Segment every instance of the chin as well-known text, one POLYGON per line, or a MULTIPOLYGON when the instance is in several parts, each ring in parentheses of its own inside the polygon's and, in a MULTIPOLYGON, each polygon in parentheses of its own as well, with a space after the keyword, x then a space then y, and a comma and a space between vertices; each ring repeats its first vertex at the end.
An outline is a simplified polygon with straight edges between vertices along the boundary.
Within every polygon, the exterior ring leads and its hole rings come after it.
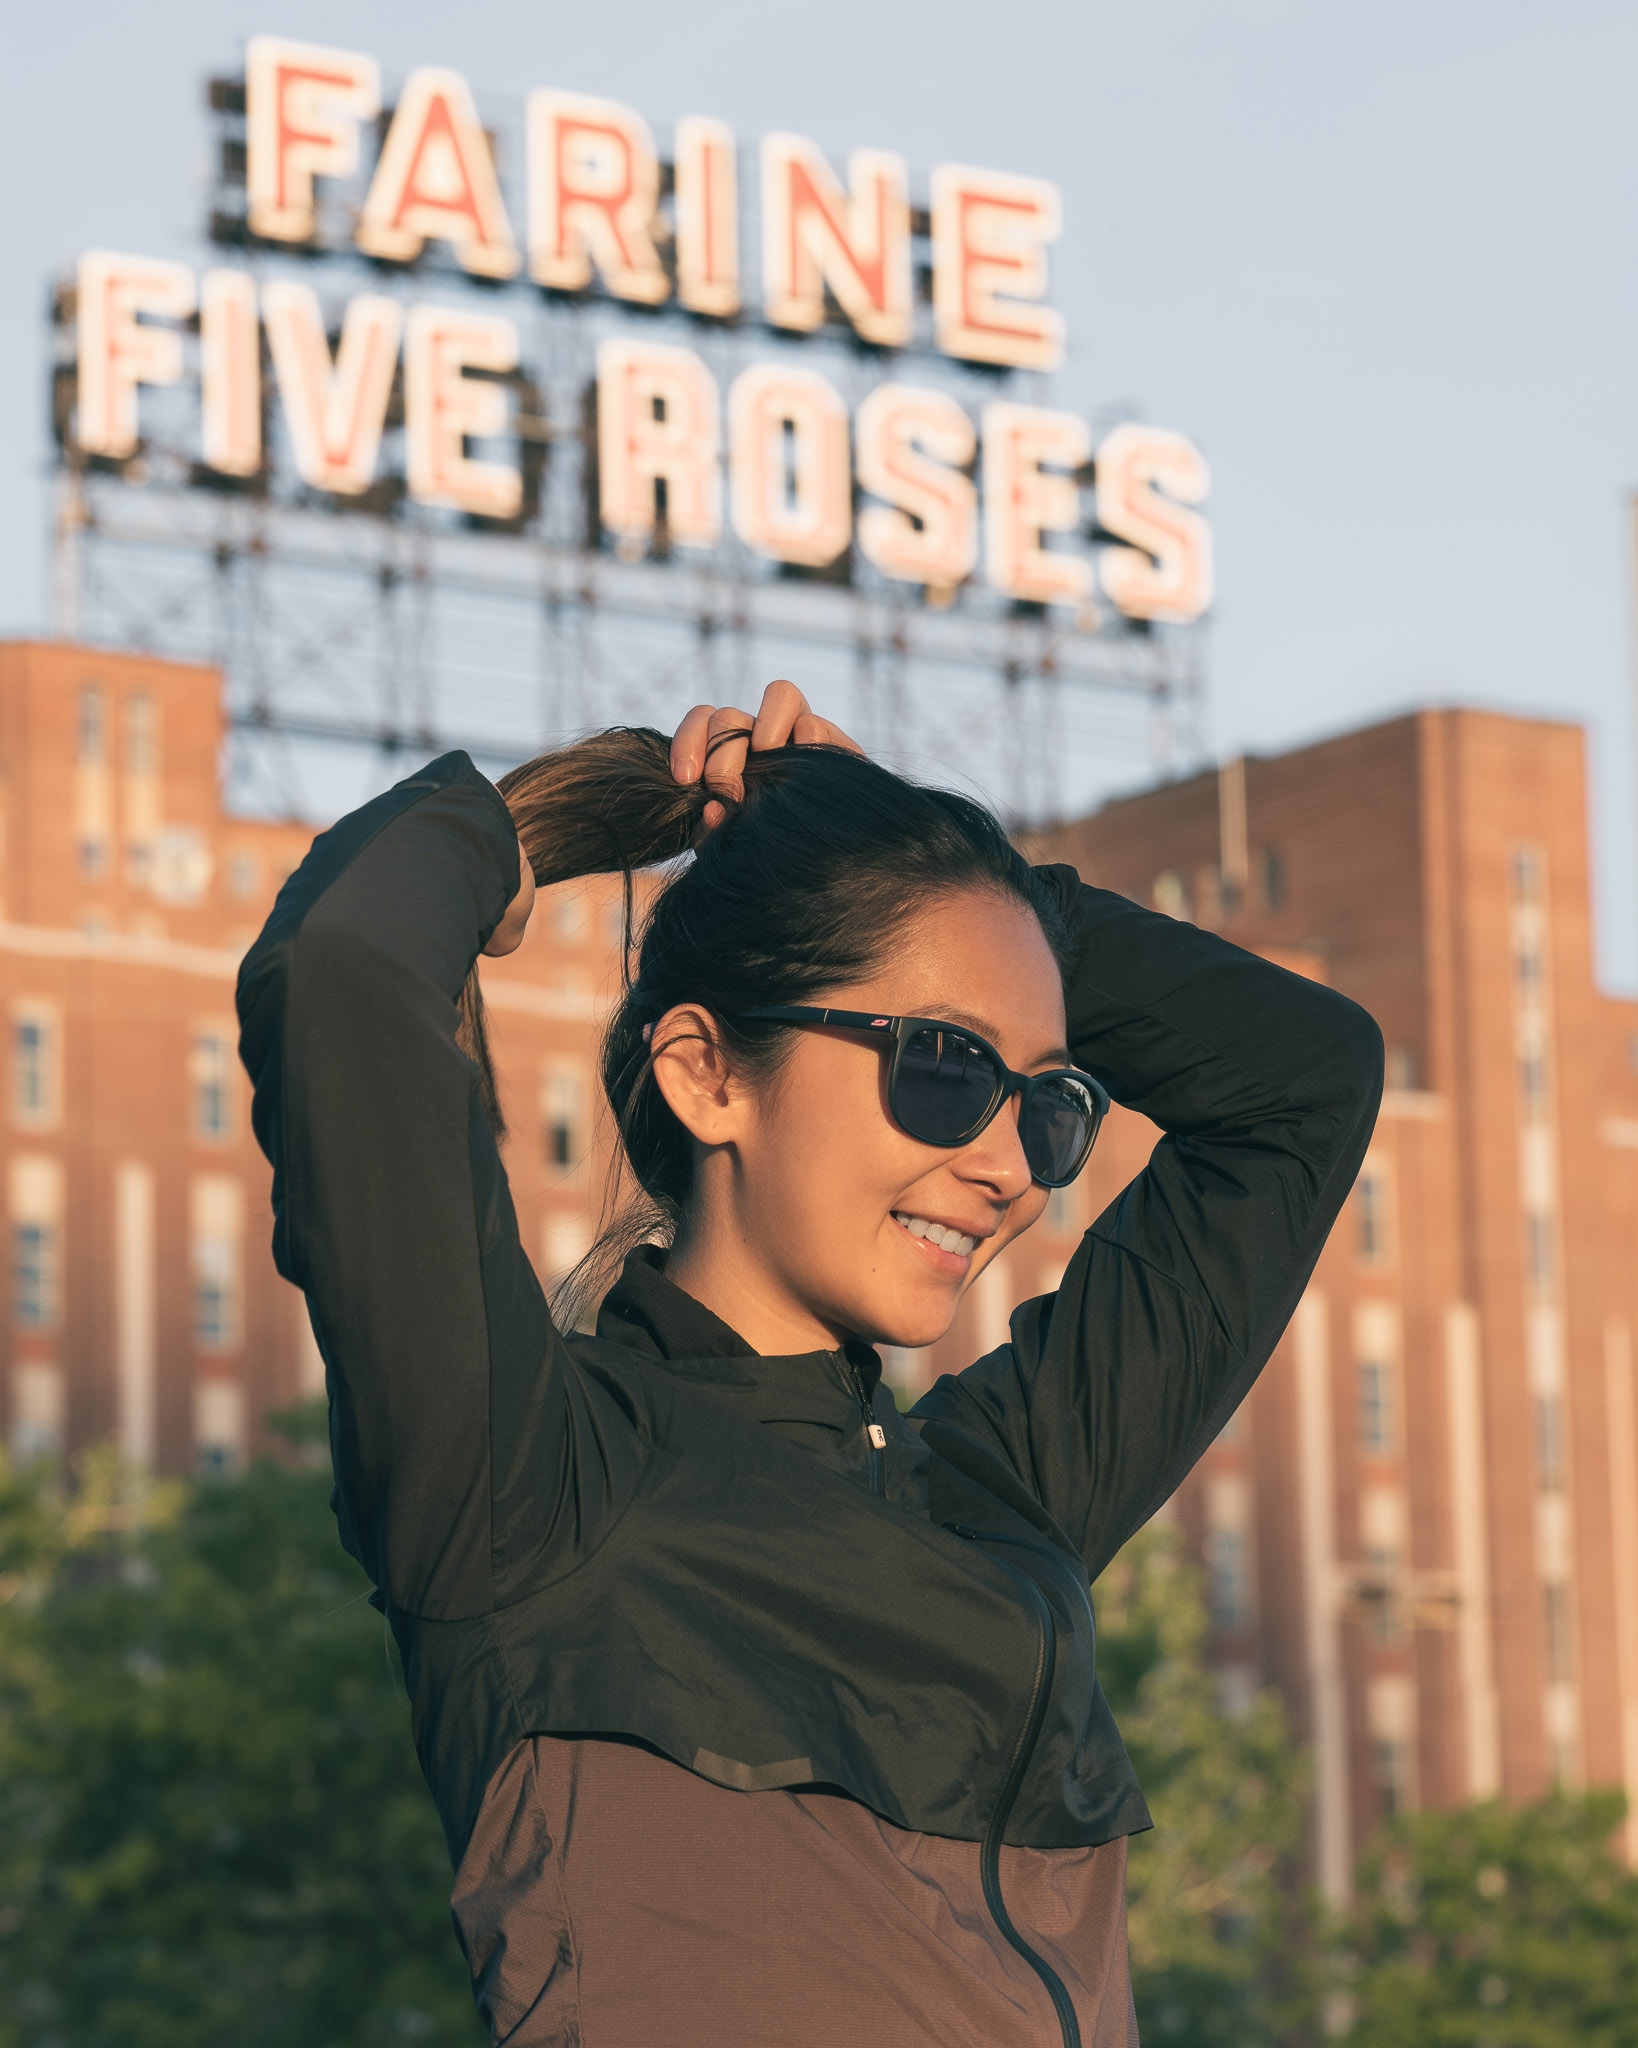
POLYGON ((937 1303, 895 1304, 872 1304, 861 1313, 854 1326, 867 1343, 912 1349, 924 1348, 940 1340, 952 1327, 960 1297, 954 1294, 949 1300, 937 1303))

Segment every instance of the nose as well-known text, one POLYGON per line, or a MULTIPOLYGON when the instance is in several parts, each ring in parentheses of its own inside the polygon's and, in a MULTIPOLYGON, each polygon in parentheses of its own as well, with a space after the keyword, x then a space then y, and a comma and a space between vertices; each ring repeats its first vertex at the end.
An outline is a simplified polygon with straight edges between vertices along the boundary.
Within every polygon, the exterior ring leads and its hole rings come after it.
POLYGON ((1024 1152, 1019 1131, 1021 1095, 1017 1090, 1009 1096, 986 1127, 960 1154, 955 1168, 962 1178, 993 1189, 996 1200, 1010 1203, 1029 1190, 1034 1180, 1024 1152))

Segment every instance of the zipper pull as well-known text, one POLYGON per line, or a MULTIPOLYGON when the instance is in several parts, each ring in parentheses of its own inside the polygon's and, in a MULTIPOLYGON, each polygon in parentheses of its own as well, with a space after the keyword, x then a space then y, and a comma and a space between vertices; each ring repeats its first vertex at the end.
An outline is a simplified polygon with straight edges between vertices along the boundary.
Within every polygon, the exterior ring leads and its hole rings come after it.
POLYGON ((878 1450, 885 1449, 887 1441, 885 1430, 878 1422, 871 1420, 868 1425, 869 1442, 878 1450))

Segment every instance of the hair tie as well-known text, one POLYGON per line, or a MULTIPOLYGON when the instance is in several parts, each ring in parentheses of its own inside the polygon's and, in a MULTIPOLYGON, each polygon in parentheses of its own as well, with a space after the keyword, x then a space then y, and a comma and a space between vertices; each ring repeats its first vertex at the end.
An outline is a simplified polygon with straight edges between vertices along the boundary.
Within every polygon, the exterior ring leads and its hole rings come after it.
POLYGON ((754 727, 726 729, 709 739, 705 752, 706 762, 717 748, 731 741, 739 739, 750 739, 753 735, 754 727))
POLYGON ((642 1041, 646 1046, 651 1040, 654 1026, 652 1022, 644 1024, 641 1033, 642 1041))

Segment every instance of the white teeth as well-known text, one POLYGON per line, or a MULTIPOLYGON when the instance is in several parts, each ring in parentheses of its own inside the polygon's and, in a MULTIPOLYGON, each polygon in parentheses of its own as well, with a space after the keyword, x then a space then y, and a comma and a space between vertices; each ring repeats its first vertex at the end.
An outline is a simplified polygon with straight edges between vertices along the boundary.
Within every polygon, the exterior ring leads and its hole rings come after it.
POLYGON ((906 1215, 900 1212, 893 1212, 896 1218, 912 1237, 923 1237, 936 1246, 960 1256, 969 1256, 976 1247, 977 1239, 923 1218, 906 1215))

